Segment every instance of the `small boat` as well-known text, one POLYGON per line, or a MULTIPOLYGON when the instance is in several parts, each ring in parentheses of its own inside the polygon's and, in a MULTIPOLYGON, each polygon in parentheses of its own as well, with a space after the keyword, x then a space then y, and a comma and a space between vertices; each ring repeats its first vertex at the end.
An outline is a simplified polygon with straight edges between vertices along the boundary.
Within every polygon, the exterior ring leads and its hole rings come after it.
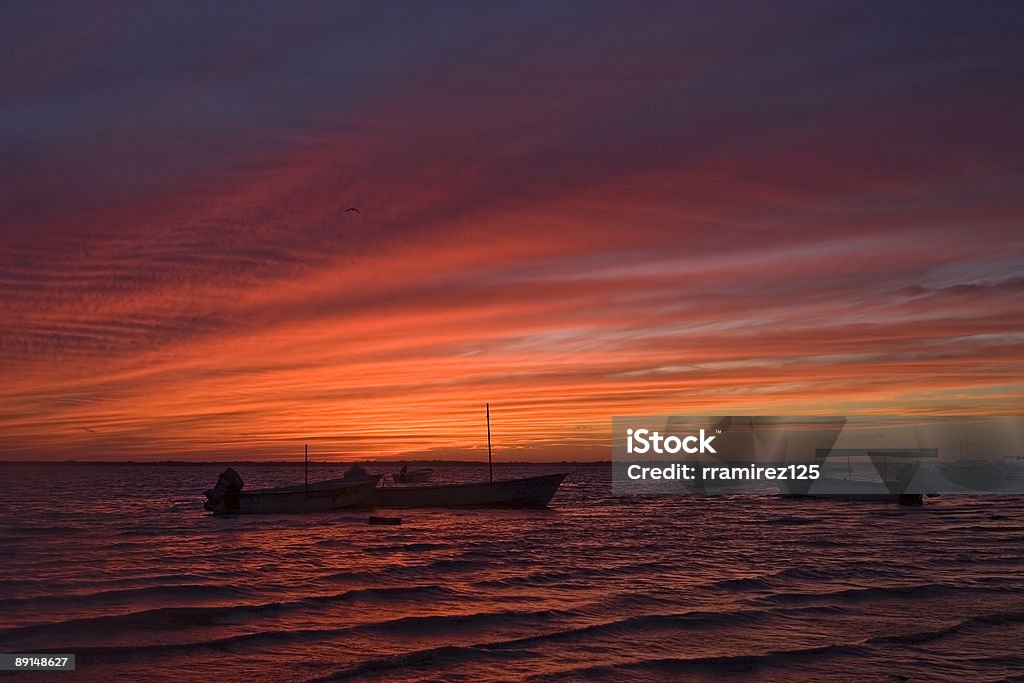
POLYGON ((207 498, 203 507, 216 515, 235 514, 299 513, 332 511, 364 504, 373 494, 381 476, 362 474, 308 484, 244 491, 242 479, 231 467, 219 476, 217 486, 205 492, 207 498))
POLYGON ((545 508, 565 478, 566 472, 515 479, 475 483, 417 486, 385 486, 377 488, 364 504, 369 507, 384 508, 457 507, 545 508))
POLYGON ((776 482, 783 497, 800 498, 819 498, 843 501, 899 502, 901 493, 891 491, 880 481, 875 482, 871 481, 848 480, 835 478, 825 478, 814 482, 814 486, 808 488, 805 481, 797 483, 785 481, 776 482))
POLYGON ((433 473, 433 469, 428 468, 416 469, 409 469, 403 466, 400 472, 393 476, 395 482, 402 483, 415 483, 428 481, 433 473))
MULTIPOLYGON (((435 507, 452 508, 475 507, 542 508, 547 506, 566 476, 566 472, 515 479, 494 481, 491 445, 490 414, 489 404, 485 404, 487 431, 489 481, 474 483, 416 486, 383 486, 376 489, 365 505, 377 508, 412 508, 435 507)), ((410 474, 404 466, 400 474, 410 474)), ((433 470, 424 470, 430 474, 433 470)))
POLYGON ((812 497, 848 501, 896 502, 902 505, 920 505, 925 494, 914 490, 921 459, 938 458, 938 450, 931 448, 875 449, 820 448, 816 450, 816 459, 822 467, 829 458, 846 458, 847 477, 825 476, 816 480, 793 481, 780 479, 777 484, 782 495, 789 497, 812 497), (852 458, 867 458, 874 467, 878 478, 865 480, 855 478, 852 458))
POLYGON ((964 459, 939 464, 936 468, 937 473, 952 485, 951 490, 961 489, 968 491, 984 493, 991 492, 1019 492, 1024 489, 1024 457, 1005 457, 1000 459, 987 460, 975 459, 964 459))

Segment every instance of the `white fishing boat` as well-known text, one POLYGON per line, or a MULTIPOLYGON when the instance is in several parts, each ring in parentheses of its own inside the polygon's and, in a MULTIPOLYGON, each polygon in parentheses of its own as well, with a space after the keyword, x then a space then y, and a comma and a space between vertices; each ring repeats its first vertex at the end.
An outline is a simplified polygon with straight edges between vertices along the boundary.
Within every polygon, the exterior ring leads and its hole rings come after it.
POLYGON ((244 491, 242 479, 231 467, 219 476, 217 486, 205 492, 207 499, 204 504, 205 509, 217 515, 234 514, 266 514, 324 512, 352 507, 364 504, 373 494, 381 476, 358 475, 306 484, 244 491))
POLYGON ((988 460, 976 459, 964 459, 939 464, 936 468, 938 474, 951 484, 951 488, 982 493, 993 492, 1018 492, 1024 489, 1024 457, 1004 457, 999 459, 988 460))
POLYGON ((377 488, 365 503, 368 507, 391 508, 446 507, 496 507, 541 508, 546 507, 565 478, 566 472, 515 479, 457 484, 414 486, 382 486, 377 488))
MULTIPOLYGON (((407 508, 440 507, 450 508, 483 507, 546 508, 567 474, 560 473, 513 479, 494 481, 493 474, 489 404, 486 405, 489 480, 485 482, 416 486, 384 486, 377 488, 367 502, 369 507, 390 508, 407 508)), ((409 472, 403 468, 403 474, 409 472)))
POLYGON ((801 497, 816 497, 837 500, 857 501, 898 502, 905 505, 921 504, 924 494, 913 485, 921 483, 917 478, 922 459, 934 459, 938 457, 938 449, 928 448, 877 449, 829 448, 816 450, 816 459, 824 475, 816 480, 792 481, 777 481, 778 488, 784 496, 801 497), (870 460, 875 476, 867 480, 858 478, 852 462, 854 458, 870 460), (839 476, 841 468, 835 466, 837 461, 846 463, 845 476, 839 476))
POLYGON ((796 482, 782 481, 776 482, 781 494, 788 497, 800 497, 825 498, 834 500, 855 501, 898 502, 901 494, 889 490, 887 486, 880 481, 862 481, 833 478, 825 478, 814 482, 808 487, 806 482, 796 482))

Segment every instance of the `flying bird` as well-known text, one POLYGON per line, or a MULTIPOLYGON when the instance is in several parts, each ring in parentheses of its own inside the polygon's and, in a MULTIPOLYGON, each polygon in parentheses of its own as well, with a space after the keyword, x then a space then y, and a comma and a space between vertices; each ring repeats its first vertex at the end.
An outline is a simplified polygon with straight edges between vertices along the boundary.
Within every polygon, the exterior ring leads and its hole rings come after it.
POLYGON ((361 213, 359 209, 354 207, 350 207, 345 210, 346 213, 353 212, 359 214, 361 213))

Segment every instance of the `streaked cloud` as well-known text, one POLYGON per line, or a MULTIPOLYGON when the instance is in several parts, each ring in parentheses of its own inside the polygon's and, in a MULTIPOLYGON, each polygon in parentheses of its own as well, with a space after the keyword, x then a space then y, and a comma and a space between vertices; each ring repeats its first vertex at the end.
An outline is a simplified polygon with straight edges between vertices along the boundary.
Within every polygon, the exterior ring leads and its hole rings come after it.
POLYGON ((497 442, 510 457, 605 457, 611 415, 678 412, 1020 412, 1024 371, 1022 136, 1016 114, 1024 103, 1020 8, 1008 5, 881 4, 590 6, 552 3, 484 10, 461 5, 307 5, 301 13, 278 4, 141 5, 5 9, 3 37, 13 58, 0 68, 3 167, 0 188, 0 458, 284 457, 308 440, 319 454, 366 456, 433 453, 466 457, 481 446, 480 407, 492 402, 497 442))

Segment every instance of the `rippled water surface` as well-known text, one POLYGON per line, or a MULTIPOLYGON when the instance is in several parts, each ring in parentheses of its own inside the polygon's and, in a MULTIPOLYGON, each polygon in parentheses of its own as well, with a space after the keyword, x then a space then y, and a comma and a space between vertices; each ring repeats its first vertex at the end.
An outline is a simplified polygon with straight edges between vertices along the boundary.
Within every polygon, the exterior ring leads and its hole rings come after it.
MULTIPOLYGON (((731 675, 754 680, 1018 679, 1024 671, 1024 503, 1017 497, 939 497, 916 509, 880 504, 752 497, 612 498, 609 467, 500 467, 506 477, 567 470, 571 473, 548 511, 404 510, 402 526, 368 526, 365 511, 299 516, 215 518, 201 511, 201 492, 214 482, 223 465, 0 466, 0 652, 74 652, 79 660, 75 679, 304 681, 354 678, 387 679, 693 680, 731 675)), ((301 482, 301 467, 240 465, 247 487, 301 482)), ((437 480, 484 479, 485 469, 454 467, 437 471, 437 480)), ((315 466, 316 478, 339 475, 341 467, 315 466)))

